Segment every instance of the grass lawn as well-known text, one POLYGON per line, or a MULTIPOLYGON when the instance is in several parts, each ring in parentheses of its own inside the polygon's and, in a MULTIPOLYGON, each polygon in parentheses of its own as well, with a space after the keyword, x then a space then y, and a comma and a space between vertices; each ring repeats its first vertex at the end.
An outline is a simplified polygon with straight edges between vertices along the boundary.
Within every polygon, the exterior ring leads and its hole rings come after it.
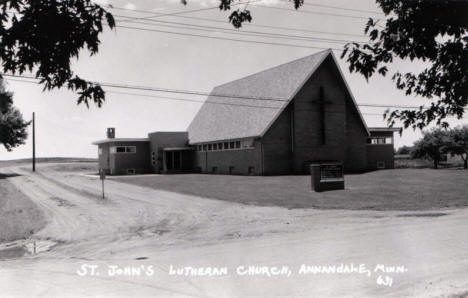
POLYGON ((467 188, 468 184, 468 171, 455 169, 396 169, 371 172, 363 174, 346 175, 346 189, 319 193, 311 192, 310 176, 240 176, 218 175, 190 174, 150 176, 116 177, 117 181, 158 189, 246 204, 265 206, 279 206, 290 208, 350 209, 355 210, 431 210, 443 208, 451 208, 468 206, 467 188))
POLYGON ((5 241, 16 240, 26 238, 42 228, 46 223, 44 215, 35 204, 8 181, 9 176, 0 173, 0 242, 5 241))

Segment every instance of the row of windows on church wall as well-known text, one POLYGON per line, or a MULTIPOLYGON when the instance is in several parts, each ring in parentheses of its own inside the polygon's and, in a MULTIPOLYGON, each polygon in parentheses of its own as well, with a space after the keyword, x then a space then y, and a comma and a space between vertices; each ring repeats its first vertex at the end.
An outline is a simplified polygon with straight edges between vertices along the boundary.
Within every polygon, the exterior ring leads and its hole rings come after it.
POLYGON ((216 151, 235 150, 246 149, 250 149, 254 148, 253 141, 251 140, 245 140, 243 141, 235 141, 223 142, 209 143, 197 145, 197 150, 201 152, 208 151, 216 151))
POLYGON ((368 138, 367 143, 373 145, 389 144, 393 144, 393 138, 391 137, 370 137, 372 138, 368 138))

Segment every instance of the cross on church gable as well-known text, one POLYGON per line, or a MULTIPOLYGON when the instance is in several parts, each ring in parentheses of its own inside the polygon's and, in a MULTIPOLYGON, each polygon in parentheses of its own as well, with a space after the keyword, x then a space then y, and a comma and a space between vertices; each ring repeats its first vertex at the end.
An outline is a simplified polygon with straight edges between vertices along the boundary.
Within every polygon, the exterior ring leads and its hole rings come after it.
POLYGON ((325 125, 326 125, 325 117, 325 113, 326 105, 328 104, 332 104, 333 102, 325 100, 324 90, 323 86, 320 86, 319 91, 319 99, 311 102, 319 105, 319 117, 321 141, 322 145, 324 145, 326 141, 325 125))

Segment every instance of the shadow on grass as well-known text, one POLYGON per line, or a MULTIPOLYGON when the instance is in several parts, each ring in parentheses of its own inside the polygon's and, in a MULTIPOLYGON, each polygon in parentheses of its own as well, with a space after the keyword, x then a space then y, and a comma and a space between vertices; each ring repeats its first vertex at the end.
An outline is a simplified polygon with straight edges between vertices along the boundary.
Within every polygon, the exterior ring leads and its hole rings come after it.
POLYGON ((443 216, 448 215, 448 213, 436 212, 432 213, 418 213, 404 214, 400 214, 396 216, 398 217, 439 217, 443 216))
POLYGON ((5 179, 13 177, 21 176, 21 175, 14 173, 8 174, 0 173, 0 179, 5 179))
POLYGON ((9 248, 2 250, 0 250, 0 260, 4 260, 13 259, 21 257, 26 253, 26 249, 24 247, 20 246, 16 246, 16 247, 9 248))

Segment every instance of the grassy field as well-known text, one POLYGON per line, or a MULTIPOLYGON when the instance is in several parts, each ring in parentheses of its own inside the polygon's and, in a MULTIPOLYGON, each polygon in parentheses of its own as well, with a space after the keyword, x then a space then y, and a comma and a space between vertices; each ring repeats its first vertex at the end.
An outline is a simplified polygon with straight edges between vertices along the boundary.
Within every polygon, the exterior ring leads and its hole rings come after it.
POLYGON ((11 177, 0 173, 0 242, 20 239, 29 237, 32 234, 39 230, 45 225, 46 221, 43 214, 34 203, 13 186, 8 180, 11 177))
MULTIPOLYGON (((36 161, 37 164, 44 163, 89 163, 94 162, 97 168, 97 159, 87 158, 81 158, 59 157, 47 157, 45 158, 37 158, 36 161)), ((13 160, 0 160, 0 168, 11 166, 20 165, 32 165, 32 160, 30 159, 17 159, 13 160)))
POLYGON ((393 169, 346 176, 346 190, 341 190, 319 193, 311 192, 310 176, 276 176, 270 177, 190 174, 153 176, 118 177, 114 179, 124 183, 129 183, 152 188, 247 204, 265 206, 279 206, 290 208, 348 209, 355 210, 432 210, 446 208, 464 207, 468 206, 468 198, 466 194, 466 187, 468 183, 468 171, 453 169, 393 169))

